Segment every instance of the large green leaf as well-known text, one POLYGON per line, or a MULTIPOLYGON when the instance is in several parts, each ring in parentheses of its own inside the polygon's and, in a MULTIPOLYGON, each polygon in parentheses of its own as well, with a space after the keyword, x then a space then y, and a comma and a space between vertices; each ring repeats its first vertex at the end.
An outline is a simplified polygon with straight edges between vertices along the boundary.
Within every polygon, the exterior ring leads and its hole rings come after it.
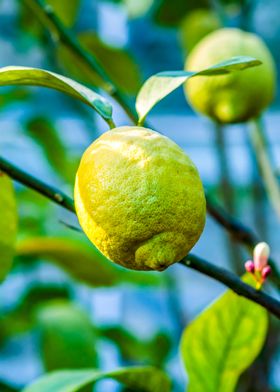
POLYGON ((123 384, 134 391, 149 392, 171 392, 171 385, 167 376, 161 371, 156 368, 150 367, 132 367, 130 368, 123 368, 115 371, 107 372, 100 372, 94 369, 90 370, 57 371, 46 375, 25 388, 22 392, 75 392, 80 391, 85 386, 106 378, 113 379, 123 384))
MULTIPOLYGON (((132 94, 136 93, 140 87, 140 72, 136 63, 128 52, 123 49, 112 47, 102 42, 95 32, 82 32, 78 37, 81 44, 88 52, 93 54, 119 89, 127 93, 132 94)), ((57 50, 58 59, 62 66, 72 77, 77 79, 83 83, 89 83, 98 87, 104 87, 104 82, 96 72, 90 67, 82 62, 78 56, 68 47, 61 44, 57 50)))
POLYGON ((55 73, 42 69, 16 66, 5 67, 0 68, 0 86, 17 85, 40 86, 54 89, 78 99, 87 104, 95 110, 106 120, 111 120, 112 116, 112 107, 110 103, 101 96, 88 88, 71 79, 55 73))
POLYGON ((144 84, 137 95, 136 104, 136 109, 139 116, 139 122, 142 123, 149 112, 157 103, 192 77, 201 76, 214 76, 227 74, 231 72, 244 70, 261 64, 261 61, 258 60, 251 57, 243 56, 237 56, 239 57, 234 57, 197 72, 187 71, 168 71, 159 73, 149 78, 144 84))
POLYGON ((158 284, 163 281, 160 274, 148 274, 131 271, 117 266, 108 261, 94 246, 88 246, 83 243, 68 238, 50 237, 34 237, 20 241, 17 245, 17 254, 28 259, 32 258, 48 260, 58 265, 64 269, 72 276, 76 279, 83 282, 96 287, 105 286, 111 286, 123 282, 129 282, 139 284, 158 284))
POLYGON ((40 331, 42 356, 45 368, 48 371, 59 369, 77 369, 97 367, 97 355, 95 347, 96 340, 92 325, 86 313, 82 310, 69 302, 60 300, 61 301, 50 301, 39 308, 37 314, 37 321, 40 331))
MULTIPOLYGON (((266 310, 254 303, 244 298, 237 295, 233 291, 228 291, 223 295, 193 321, 185 330, 182 337, 181 346, 181 352, 189 379, 189 383, 188 392, 234 392, 238 379, 241 374, 255 359, 263 346, 267 331, 268 323, 268 318, 266 310)), ((248 283, 250 278, 246 277, 248 283)))
POLYGON ((10 270, 12 263, 14 255, 15 244, 17 231, 17 210, 15 196, 12 182, 7 176, 0 172, 0 283, 4 279, 10 270))

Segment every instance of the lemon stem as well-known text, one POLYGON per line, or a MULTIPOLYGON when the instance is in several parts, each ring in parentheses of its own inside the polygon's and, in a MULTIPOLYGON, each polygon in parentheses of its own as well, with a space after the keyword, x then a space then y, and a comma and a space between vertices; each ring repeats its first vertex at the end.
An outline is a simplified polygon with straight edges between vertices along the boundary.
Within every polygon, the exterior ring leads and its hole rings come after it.
POLYGON ((250 138, 252 146, 255 152, 255 156, 259 169, 263 182, 265 188, 269 199, 273 207, 279 218, 280 218, 280 189, 278 181, 276 176, 274 172, 273 165, 270 155, 269 148, 269 144, 266 138, 263 122, 261 118, 257 118, 251 122, 251 127, 250 138))
POLYGON ((116 126, 113 120, 114 119, 108 119, 107 122, 109 126, 110 129, 112 129, 116 128, 116 126))

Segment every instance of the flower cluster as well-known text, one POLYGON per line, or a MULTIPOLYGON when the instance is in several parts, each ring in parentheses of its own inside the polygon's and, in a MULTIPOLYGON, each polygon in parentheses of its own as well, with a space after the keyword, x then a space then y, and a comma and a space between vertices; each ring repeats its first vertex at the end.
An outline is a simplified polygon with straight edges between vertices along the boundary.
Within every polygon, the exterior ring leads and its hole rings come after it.
POLYGON ((263 284, 268 276, 271 272, 271 268, 268 264, 269 255, 270 253, 270 249, 267 243, 263 242, 261 242, 256 245, 254 249, 253 256, 253 260, 254 261, 250 260, 245 263, 245 267, 246 271, 250 273, 253 276, 257 283, 257 288, 260 288, 263 284))

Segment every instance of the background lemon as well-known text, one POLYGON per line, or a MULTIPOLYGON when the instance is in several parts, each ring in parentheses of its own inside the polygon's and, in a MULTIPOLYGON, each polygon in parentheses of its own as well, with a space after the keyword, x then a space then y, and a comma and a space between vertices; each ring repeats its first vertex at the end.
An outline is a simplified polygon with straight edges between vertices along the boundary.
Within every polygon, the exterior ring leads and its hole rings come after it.
POLYGON ((99 250, 112 261, 128 268, 140 270, 162 270, 185 256, 197 241, 203 229, 205 221, 205 198, 202 184, 195 166, 182 149, 169 139, 151 130, 139 127, 122 127, 107 132, 94 142, 84 153, 77 173, 75 187, 75 205, 79 221, 86 234, 99 250))
POLYGON ((221 24, 217 15, 213 10, 205 9, 195 9, 187 14, 182 21, 180 25, 179 33, 180 39, 183 49, 187 52, 191 51, 198 42, 204 37, 210 33, 220 28, 221 24))
POLYGON ((216 121, 222 123, 234 123, 248 120, 257 116, 268 106, 274 95, 274 87, 276 82, 275 67, 273 59, 268 49, 262 40, 254 34, 248 33, 238 29, 228 28, 224 28, 216 31, 208 35, 197 44, 187 59, 185 66, 185 70, 199 70, 220 62, 230 57, 243 55, 255 57, 264 63, 260 66, 245 70, 241 72, 234 72, 227 75, 211 77, 196 77, 187 82, 185 86, 185 92, 191 105, 197 111, 210 117, 216 121))

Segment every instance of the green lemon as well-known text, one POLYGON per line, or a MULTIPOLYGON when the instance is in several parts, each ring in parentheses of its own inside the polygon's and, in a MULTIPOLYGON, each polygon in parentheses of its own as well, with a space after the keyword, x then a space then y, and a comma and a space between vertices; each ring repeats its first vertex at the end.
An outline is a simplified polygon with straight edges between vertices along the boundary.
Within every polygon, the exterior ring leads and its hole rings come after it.
POLYGON ((276 78, 275 65, 272 57, 268 49, 262 40, 254 34, 248 33, 238 29, 230 28, 224 28, 216 31, 203 38, 195 47, 188 57, 184 68, 191 71, 203 69, 234 56, 250 56, 261 60, 263 64, 253 68, 224 75, 209 77, 204 76, 194 78, 188 81, 185 86, 185 92, 188 99, 195 110, 213 119, 214 121, 222 123, 235 123, 249 120, 259 115, 270 103, 274 97, 276 78))
POLYGON ((182 20, 179 31, 180 39, 183 49, 187 52, 191 51, 196 44, 204 37, 208 34, 220 28, 221 24, 217 15, 214 11, 206 9, 195 9, 187 14, 187 16, 182 20))
POLYGON ((130 269, 141 270, 162 270, 186 256, 201 235, 205 221, 205 197, 201 181, 196 168, 184 151, 168 138, 146 128, 133 126, 117 128, 107 132, 95 141, 84 153, 77 173, 75 187, 75 205, 79 221, 87 236, 102 253, 112 261, 130 269))

